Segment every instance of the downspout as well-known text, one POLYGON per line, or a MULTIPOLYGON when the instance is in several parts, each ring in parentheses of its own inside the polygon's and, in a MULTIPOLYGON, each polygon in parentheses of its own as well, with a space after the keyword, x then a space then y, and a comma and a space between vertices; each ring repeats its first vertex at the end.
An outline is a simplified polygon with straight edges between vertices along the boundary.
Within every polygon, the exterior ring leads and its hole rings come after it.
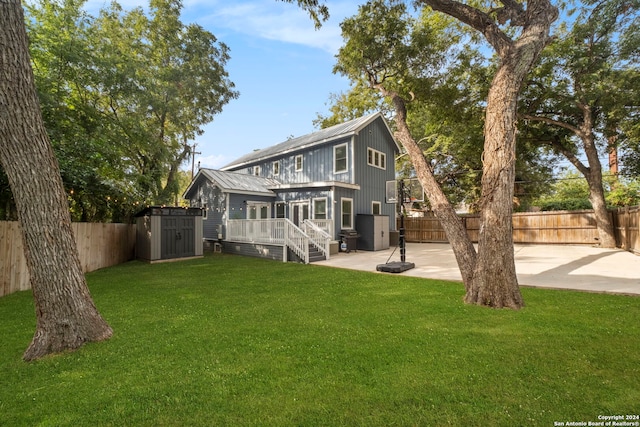
POLYGON ((332 240, 336 238, 335 234, 336 226, 336 214, 337 201, 335 197, 335 186, 332 186, 330 190, 330 197, 332 202, 330 203, 331 211, 331 219, 334 225, 333 228, 333 232, 331 236, 332 240))
POLYGON ((355 135, 352 135, 351 140, 351 149, 349 150, 351 155, 350 158, 350 183, 352 184, 356 184, 356 180, 355 173, 356 175, 355 166, 355 135))

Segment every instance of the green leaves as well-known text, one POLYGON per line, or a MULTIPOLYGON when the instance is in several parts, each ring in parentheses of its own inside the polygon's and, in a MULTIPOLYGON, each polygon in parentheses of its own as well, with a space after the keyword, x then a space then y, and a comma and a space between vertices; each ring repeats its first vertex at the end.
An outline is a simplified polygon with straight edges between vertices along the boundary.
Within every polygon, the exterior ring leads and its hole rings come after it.
POLYGON ((230 100, 238 96, 225 68, 230 50, 211 33, 197 25, 185 25, 180 20, 181 0, 151 0, 148 15, 140 7, 126 12, 116 1, 101 10, 98 17, 88 16, 81 8, 85 1, 67 0, 60 2, 40 0, 29 7, 28 27, 35 74, 48 131, 58 155, 76 219, 108 220, 120 215, 112 212, 133 212, 139 204, 166 203, 176 196, 175 173, 190 151, 188 141, 202 132, 202 127, 214 118, 230 100))

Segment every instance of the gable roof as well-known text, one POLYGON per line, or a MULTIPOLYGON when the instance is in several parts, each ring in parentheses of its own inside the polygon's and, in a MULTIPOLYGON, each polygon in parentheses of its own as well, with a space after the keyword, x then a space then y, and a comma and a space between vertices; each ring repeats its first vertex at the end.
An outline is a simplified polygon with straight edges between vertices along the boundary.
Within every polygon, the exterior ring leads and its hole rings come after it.
POLYGON ((198 173, 190 185, 184 193, 184 197, 188 198, 187 196, 191 191, 195 183, 200 180, 201 175, 208 179, 224 192, 229 192, 237 194, 246 194, 272 196, 275 197, 275 193, 269 189, 277 186, 279 182, 273 179, 256 176, 243 173, 234 172, 209 169, 200 169, 198 173))
MULTIPOLYGON (((390 134, 392 134, 382 114, 378 112, 327 128, 283 142, 273 146, 258 150, 243 156, 220 169, 224 171, 240 167, 247 164, 303 149, 353 135, 357 135, 362 129, 380 117, 390 134)), ((397 142, 392 138, 399 150, 397 142)))

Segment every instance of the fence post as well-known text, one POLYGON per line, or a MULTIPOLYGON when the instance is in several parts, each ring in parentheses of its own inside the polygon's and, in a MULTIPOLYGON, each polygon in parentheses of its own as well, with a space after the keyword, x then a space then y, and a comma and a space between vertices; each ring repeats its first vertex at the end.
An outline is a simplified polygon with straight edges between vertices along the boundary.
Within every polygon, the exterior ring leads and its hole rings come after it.
POLYGON ((624 228, 625 236, 624 249, 626 250, 630 250, 631 242, 630 229, 629 231, 630 225, 630 210, 629 206, 625 206, 624 211, 624 228))

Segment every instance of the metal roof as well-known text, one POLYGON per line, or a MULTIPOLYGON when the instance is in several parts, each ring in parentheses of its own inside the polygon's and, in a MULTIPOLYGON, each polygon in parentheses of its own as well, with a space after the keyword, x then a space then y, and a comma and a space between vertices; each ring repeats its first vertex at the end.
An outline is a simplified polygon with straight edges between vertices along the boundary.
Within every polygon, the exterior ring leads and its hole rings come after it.
POLYGON ((247 194, 271 196, 275 197, 275 193, 269 189, 278 186, 279 182, 273 179, 256 176, 243 173, 224 171, 204 168, 199 170, 198 174, 184 194, 184 198, 188 195, 200 175, 204 176, 215 184, 224 192, 230 192, 240 194, 247 194))
POLYGON ((365 116, 309 134, 288 140, 273 146, 258 150, 243 156, 222 168, 223 171, 240 167, 247 164, 277 156, 328 142, 337 139, 352 135, 356 135, 365 127, 379 117, 383 117, 380 112, 365 116))

